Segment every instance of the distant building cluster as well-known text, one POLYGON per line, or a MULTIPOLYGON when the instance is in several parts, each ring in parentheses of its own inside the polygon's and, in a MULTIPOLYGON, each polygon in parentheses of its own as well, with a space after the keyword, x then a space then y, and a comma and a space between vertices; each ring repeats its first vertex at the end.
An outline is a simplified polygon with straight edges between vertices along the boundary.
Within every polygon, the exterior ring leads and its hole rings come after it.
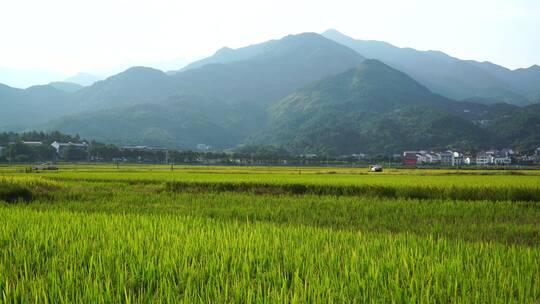
POLYGON ((210 145, 204 144, 197 144, 196 146, 196 150, 199 151, 206 152, 210 151, 212 147, 210 145))
POLYGON ((429 151, 403 151, 403 164, 407 166, 426 165, 457 166, 467 165, 488 166, 502 166, 509 165, 516 162, 519 163, 531 163, 540 162, 540 148, 536 149, 533 154, 520 154, 511 149, 506 148, 499 150, 493 150, 481 151, 475 154, 449 150, 440 152, 429 151))

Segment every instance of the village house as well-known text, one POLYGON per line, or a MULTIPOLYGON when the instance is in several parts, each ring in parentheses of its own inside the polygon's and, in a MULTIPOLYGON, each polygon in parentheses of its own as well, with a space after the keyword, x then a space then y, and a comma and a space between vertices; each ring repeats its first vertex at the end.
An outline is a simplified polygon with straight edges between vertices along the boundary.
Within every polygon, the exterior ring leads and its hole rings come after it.
POLYGON ((512 158, 516 153, 511 149, 504 149, 499 151, 495 150, 483 151, 478 153, 476 159, 476 164, 480 166, 495 165, 508 165, 512 163, 512 158))
POLYGON ((463 156, 463 164, 466 165, 473 165, 475 161, 476 160, 472 157, 474 156, 466 155, 468 156, 463 156))
POLYGON ((43 144, 43 142, 39 141, 23 141, 21 142, 23 145, 34 146, 42 146, 43 144))
POLYGON ((86 142, 78 143, 74 143, 70 142, 66 143, 61 143, 56 141, 51 144, 51 145, 56 151, 57 154, 63 154, 64 151, 69 147, 74 147, 85 151, 88 149, 88 145, 86 142))
POLYGON ((516 155, 516 153, 513 149, 505 148, 501 150, 500 150, 498 154, 498 156, 505 157, 511 157, 516 155))
POLYGON ((417 165, 418 161, 418 156, 419 152, 415 151, 407 151, 403 152, 403 164, 407 166, 413 166, 417 165))
POLYGON ((441 162, 441 160, 440 155, 439 155, 435 153, 430 153, 423 151, 421 151, 419 155, 419 157, 421 161, 421 163, 430 164, 436 164, 441 162))
POLYGON ((457 166, 465 164, 470 164, 471 160, 469 159, 467 163, 465 163, 464 157, 462 153, 457 152, 448 150, 449 151, 440 152, 412 151, 405 151, 403 154, 403 165, 415 165, 424 164, 435 165, 439 164, 445 166, 457 166))
POLYGON ((493 161, 494 165, 507 165, 511 164, 511 158, 507 156, 501 156, 503 155, 496 157, 495 157, 493 161))
POLYGON ((452 162, 452 166, 460 166, 464 164, 464 158, 463 154, 455 151, 453 153, 452 162))
POLYGON ((476 164, 480 166, 483 166, 493 164, 494 160, 494 154, 496 154, 492 151, 481 151, 483 152, 479 152, 476 157, 476 164))
POLYGON ((161 147, 157 147, 145 146, 140 145, 138 146, 124 146, 120 149, 122 150, 131 151, 166 151, 169 149, 161 147))
POLYGON ((450 166, 453 165, 453 160, 454 156, 453 152, 448 150, 449 151, 446 151, 439 153, 441 160, 441 164, 444 165, 450 166))

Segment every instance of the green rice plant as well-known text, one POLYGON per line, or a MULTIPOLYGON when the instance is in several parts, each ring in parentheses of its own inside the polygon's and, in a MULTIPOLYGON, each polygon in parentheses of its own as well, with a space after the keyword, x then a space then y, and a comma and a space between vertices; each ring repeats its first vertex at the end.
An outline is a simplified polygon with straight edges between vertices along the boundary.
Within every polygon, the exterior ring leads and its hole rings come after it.
POLYGON ((405 234, 347 232, 302 226, 283 226, 245 221, 223 221, 192 217, 153 215, 52 212, 34 212, 22 209, 0 208, 0 216, 5 222, 0 228, 2 254, 0 258, 0 292, 5 302, 43 302, 66 303, 126 302, 133 303, 164 302, 178 303, 239 302, 263 302, 334 303, 338 302, 491 303, 534 303, 540 296, 540 249, 487 243, 471 243, 405 234))
POLYGON ((0 180, 0 189, 27 189, 32 194, 32 204, 0 204, 0 302, 107 303, 142 303, 155 302, 216 303, 243 302, 278 303, 284 302, 307 303, 536 303, 540 298, 540 176, 535 172, 428 170, 388 170, 382 174, 367 174, 364 169, 338 168, 282 168, 184 167, 169 173, 166 166, 129 166, 118 172, 105 165, 65 165, 58 171, 26 174, 8 170, 0 180))
POLYGON ((281 195, 285 194, 296 195, 304 195, 369 196, 385 198, 432 199, 481 200, 540 201, 540 187, 512 186, 503 187, 481 186, 437 186, 431 185, 369 184, 348 185, 324 184, 275 183, 259 182, 233 182, 221 181, 217 182, 181 181, 169 181, 164 183, 164 190, 178 192, 186 191, 193 192, 240 192, 281 195))

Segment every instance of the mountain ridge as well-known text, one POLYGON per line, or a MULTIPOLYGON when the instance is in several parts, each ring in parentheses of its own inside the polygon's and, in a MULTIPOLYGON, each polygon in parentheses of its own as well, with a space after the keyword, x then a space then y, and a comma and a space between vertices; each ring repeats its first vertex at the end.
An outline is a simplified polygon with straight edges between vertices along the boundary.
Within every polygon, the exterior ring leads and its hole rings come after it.
POLYGON ((377 60, 367 59, 359 67, 335 76, 331 76, 286 97, 269 108, 269 122, 267 128, 250 140, 257 144, 271 144, 298 153, 312 153, 338 155, 355 153, 388 154, 399 153, 404 150, 421 148, 430 149, 472 149, 487 148, 494 144, 508 143, 507 140, 497 141, 493 134, 476 122, 486 118, 487 106, 464 102, 458 102, 433 93, 409 76, 377 60))
POLYGON ((512 104, 523 105, 531 103, 533 98, 528 90, 516 88, 515 84, 503 79, 498 75, 493 73, 493 66, 505 69, 492 63, 486 64, 458 59, 439 51, 419 51, 412 48, 400 48, 385 42, 354 39, 335 30, 327 30, 322 35, 355 50, 368 58, 378 59, 395 68, 408 74, 416 80, 425 85, 432 91, 457 100, 474 97, 495 98, 512 104))

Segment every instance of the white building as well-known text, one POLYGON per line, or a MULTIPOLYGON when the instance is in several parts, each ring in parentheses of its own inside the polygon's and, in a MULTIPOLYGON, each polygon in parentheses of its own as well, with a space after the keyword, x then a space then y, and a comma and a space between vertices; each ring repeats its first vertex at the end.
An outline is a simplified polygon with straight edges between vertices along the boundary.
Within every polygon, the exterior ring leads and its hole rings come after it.
POLYGON ((481 166, 492 165, 508 165, 512 163, 512 160, 510 156, 515 154, 514 150, 508 149, 504 149, 500 151, 492 150, 478 153, 476 159, 476 164, 481 166))
POLYGON ((453 152, 448 150, 440 153, 439 154, 441 160, 441 164, 444 165, 454 165, 454 154, 453 152))
POLYGON ((159 147, 155 147, 139 145, 137 146, 125 146, 121 147, 121 150, 134 151, 165 151, 169 150, 167 148, 159 147))
POLYGON ((40 141, 22 141, 21 143, 25 145, 32 146, 40 146, 44 144, 40 141))
POLYGON ((197 144, 196 146, 196 150, 205 152, 210 150, 211 148, 212 147, 206 144, 197 144))
POLYGON ((500 157, 496 157, 493 159, 493 163, 496 165, 510 165, 511 163, 511 158, 507 156, 502 156, 500 157))
POLYGON ((481 166, 490 165, 494 163, 494 153, 489 153, 492 151, 487 151, 489 152, 479 152, 476 157, 476 164, 481 166))
POLYGON ((464 164, 464 158, 462 153, 457 152, 453 152, 452 155, 452 166, 460 166, 464 164))
POLYGON ((56 141, 51 144, 51 145, 56 151, 59 154, 63 153, 66 148, 69 147, 75 147, 83 150, 87 150, 88 149, 88 145, 86 142, 80 143, 74 143, 70 142, 66 143, 60 143, 56 141))

